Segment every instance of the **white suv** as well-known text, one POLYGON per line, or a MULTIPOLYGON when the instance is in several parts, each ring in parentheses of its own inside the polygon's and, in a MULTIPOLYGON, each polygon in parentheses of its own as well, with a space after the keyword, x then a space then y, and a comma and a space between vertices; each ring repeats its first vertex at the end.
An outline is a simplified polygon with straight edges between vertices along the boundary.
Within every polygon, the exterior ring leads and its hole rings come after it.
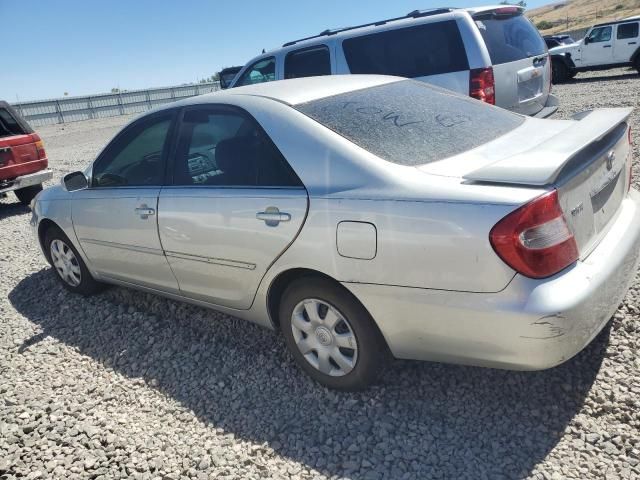
POLYGON ((498 6, 461 9, 445 8, 411 12, 405 16, 352 27, 324 31, 317 35, 286 43, 280 48, 256 57, 246 64, 229 86, 234 87, 281 79, 334 74, 386 74, 422 80, 522 114, 545 117, 557 110, 557 99, 551 95, 551 70, 546 45, 538 31, 523 14, 524 7, 498 6))
POLYGON ((560 46, 549 50, 552 59, 553 75, 553 83, 559 83, 575 76, 578 72, 592 70, 600 70, 618 67, 633 66, 640 72, 640 17, 596 25, 590 28, 583 39, 572 44, 560 46))

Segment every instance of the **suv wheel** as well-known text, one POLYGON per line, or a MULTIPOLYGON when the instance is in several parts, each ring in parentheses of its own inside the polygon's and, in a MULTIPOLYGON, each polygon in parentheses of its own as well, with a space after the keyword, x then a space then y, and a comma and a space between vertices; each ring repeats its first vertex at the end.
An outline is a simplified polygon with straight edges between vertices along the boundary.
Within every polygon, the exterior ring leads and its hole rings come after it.
POLYGON ((29 205, 35 196, 43 189, 42 184, 37 184, 19 189, 14 192, 19 201, 24 205, 29 205))
POLYGON ((84 295, 90 295, 98 292, 103 289, 103 284, 94 280, 81 257, 67 236, 59 228, 51 226, 46 232, 44 245, 51 264, 63 286, 72 292, 84 295))
POLYGON ((281 328, 286 344, 299 366, 316 381, 327 387, 340 390, 352 391, 364 389, 376 380, 389 358, 389 354, 385 341, 367 311, 348 291, 328 280, 318 278, 308 277, 299 280, 286 289, 281 300, 279 315, 281 328))
POLYGON ((635 60, 634 63, 634 67, 638 72, 640 75, 640 55, 638 55, 635 60))
POLYGON ((558 61, 552 61, 552 83, 557 84, 562 83, 568 79, 569 73, 566 65, 558 61))

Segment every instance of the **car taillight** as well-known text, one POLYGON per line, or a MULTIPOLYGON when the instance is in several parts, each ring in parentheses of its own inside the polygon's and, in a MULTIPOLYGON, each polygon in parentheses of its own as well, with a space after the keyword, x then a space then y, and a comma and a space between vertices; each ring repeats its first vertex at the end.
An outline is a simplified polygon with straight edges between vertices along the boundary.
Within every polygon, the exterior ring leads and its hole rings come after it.
POLYGON ((37 151, 38 159, 44 159, 46 158, 46 154, 44 146, 44 143, 38 135, 34 133, 34 134, 31 135, 33 140, 34 140, 36 149, 37 151))
POLYGON ((566 222, 558 201, 558 191, 554 190, 537 198, 506 216, 493 227, 490 233, 490 243, 502 260, 519 273, 532 278, 543 278, 553 275, 576 261, 579 257, 577 245, 574 237, 566 222))
POLYGON ((469 96, 493 105, 495 105, 495 86, 493 70, 490 66, 489 68, 473 69, 470 72, 469 96))

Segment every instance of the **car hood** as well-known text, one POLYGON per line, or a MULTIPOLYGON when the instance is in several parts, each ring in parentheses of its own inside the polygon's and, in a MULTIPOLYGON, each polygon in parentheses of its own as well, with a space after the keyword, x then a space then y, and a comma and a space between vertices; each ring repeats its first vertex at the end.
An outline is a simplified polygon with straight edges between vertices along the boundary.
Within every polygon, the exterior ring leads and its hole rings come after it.
POLYGON ((581 45, 581 42, 576 42, 571 44, 565 45, 563 45, 549 49, 549 53, 550 55, 554 55, 561 54, 573 51, 581 45))

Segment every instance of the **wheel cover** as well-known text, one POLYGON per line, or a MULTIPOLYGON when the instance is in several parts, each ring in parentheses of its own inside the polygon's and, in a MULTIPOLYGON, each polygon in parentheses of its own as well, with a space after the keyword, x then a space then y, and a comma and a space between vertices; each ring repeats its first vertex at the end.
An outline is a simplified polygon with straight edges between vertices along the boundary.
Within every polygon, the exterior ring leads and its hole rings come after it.
POLYGON ((291 320, 291 326, 294 340, 298 349, 308 363, 321 372, 327 375, 338 377, 346 375, 353 370, 357 362, 358 346, 356 337, 351 326, 345 317, 334 307, 328 303, 318 299, 305 299, 297 304, 293 310, 291 320))
POLYGON ((51 260, 58 274, 63 281, 71 286, 76 287, 81 284, 81 271, 79 263, 73 251, 63 240, 56 239, 51 242, 50 247, 51 260))

